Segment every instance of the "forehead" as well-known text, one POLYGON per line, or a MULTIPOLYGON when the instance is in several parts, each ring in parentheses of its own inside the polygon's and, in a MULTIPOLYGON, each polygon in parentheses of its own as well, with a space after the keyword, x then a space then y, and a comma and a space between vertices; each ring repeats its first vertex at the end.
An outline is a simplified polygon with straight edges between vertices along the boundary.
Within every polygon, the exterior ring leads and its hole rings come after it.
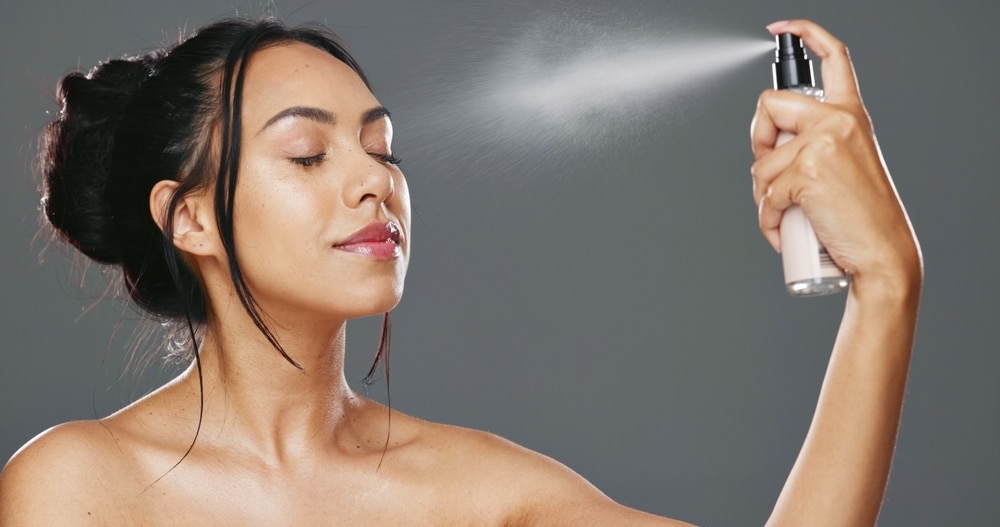
POLYGON ((248 63, 243 90, 243 117, 251 126, 262 124, 272 115, 291 106, 311 106, 325 109, 345 118, 350 118, 380 104, 361 79, 350 67, 325 51, 307 44, 295 42, 266 48, 255 52, 248 63))

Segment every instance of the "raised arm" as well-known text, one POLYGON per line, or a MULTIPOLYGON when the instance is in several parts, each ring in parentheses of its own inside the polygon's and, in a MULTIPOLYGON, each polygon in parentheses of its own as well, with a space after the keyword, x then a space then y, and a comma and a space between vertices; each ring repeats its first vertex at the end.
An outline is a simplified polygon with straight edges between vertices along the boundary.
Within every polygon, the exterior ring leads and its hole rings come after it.
POLYGON ((801 205, 812 222, 818 236, 836 262, 853 276, 846 307, 812 422, 802 448, 767 525, 853 526, 874 525, 880 508, 894 448, 912 345, 922 278, 922 263, 919 247, 878 148, 874 132, 860 96, 847 48, 829 33, 811 22, 799 20, 775 23, 768 27, 774 33, 788 32, 799 35, 816 56, 821 58, 826 101, 822 103, 794 93, 767 91, 761 96, 752 127, 754 197, 758 205, 761 230, 772 245, 780 250, 778 231, 782 211, 794 203, 801 205), (797 137, 775 149, 775 142, 779 129, 794 132, 797 137))
MULTIPOLYGON (((776 250, 780 250, 779 224, 784 210, 794 204, 800 205, 812 222, 817 235, 837 263, 853 275, 845 310, 810 430, 767 524, 771 526, 863 526, 876 524, 894 448, 912 345, 922 278, 922 263, 919 247, 878 148, 873 129, 861 99, 846 47, 821 27, 801 20, 771 24, 772 33, 796 33, 821 61, 826 102, 793 93, 768 90, 761 96, 752 127, 754 199, 758 206, 761 231, 776 250), (776 147, 779 131, 793 132, 795 138, 776 147)), ((541 472, 531 479, 529 507, 520 525, 677 525, 671 521, 628 510, 610 501, 579 478, 551 463, 528 463, 541 472)))

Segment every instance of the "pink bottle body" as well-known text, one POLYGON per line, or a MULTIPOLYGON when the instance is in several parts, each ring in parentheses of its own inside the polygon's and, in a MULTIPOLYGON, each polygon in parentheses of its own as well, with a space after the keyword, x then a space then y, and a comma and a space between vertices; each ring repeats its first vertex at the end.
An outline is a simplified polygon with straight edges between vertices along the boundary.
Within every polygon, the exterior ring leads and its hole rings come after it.
MULTIPOLYGON (((815 296, 836 293, 849 287, 849 276, 836 265, 816 236, 811 223, 800 206, 794 205, 784 212, 780 225, 781 249, 785 283, 788 293, 795 296, 815 296)), ((787 89, 815 97, 818 101, 823 99, 823 90, 812 87, 802 86, 787 89)), ((791 132, 781 132, 776 141, 776 147, 795 137, 791 132)))

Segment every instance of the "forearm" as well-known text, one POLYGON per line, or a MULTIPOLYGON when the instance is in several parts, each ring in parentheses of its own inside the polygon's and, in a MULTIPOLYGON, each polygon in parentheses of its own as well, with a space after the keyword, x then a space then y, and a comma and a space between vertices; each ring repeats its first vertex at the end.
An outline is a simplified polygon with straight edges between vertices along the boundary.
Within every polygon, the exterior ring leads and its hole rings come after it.
POLYGON ((802 448, 767 525, 854 526, 874 525, 879 511, 892 459, 912 345, 920 291, 921 276, 918 268, 908 276, 896 276, 891 279, 857 279, 852 286, 812 423, 802 448))

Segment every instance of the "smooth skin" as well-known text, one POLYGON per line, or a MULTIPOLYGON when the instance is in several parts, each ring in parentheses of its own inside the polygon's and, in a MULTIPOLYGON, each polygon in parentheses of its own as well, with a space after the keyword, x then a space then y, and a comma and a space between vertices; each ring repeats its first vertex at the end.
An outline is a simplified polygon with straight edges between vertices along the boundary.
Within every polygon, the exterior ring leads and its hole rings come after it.
MULTIPOLYGON (((212 308, 202 352, 204 373, 204 414, 197 442, 185 458, 199 421, 199 384, 195 369, 106 419, 63 424, 43 433, 16 453, 0 476, 0 527, 67 525, 284 525, 532 526, 687 525, 622 507, 558 462, 486 433, 426 422, 393 411, 387 445, 388 409, 353 393, 343 377, 345 320, 386 311, 399 302, 409 251, 409 199, 401 171, 387 160, 392 148, 389 118, 365 119, 380 104, 351 70, 322 51, 297 43, 261 50, 250 60, 245 91, 245 142, 236 202, 237 247, 249 284, 287 352, 305 369, 303 373, 285 362, 254 327, 235 297, 207 193, 186 195, 175 216, 175 244, 189 256, 203 278, 212 308), (372 258, 335 249, 336 242, 369 223, 392 220, 401 224, 401 254, 395 258, 372 258), (335 123, 300 116, 264 123, 291 105, 322 109, 336 117, 335 123)), ((768 91, 761 96, 752 127, 754 197, 763 234, 778 250, 780 213, 793 203, 801 204, 833 258, 854 276, 812 427, 767 525, 856 526, 875 524, 892 458, 923 276, 920 251, 878 149, 845 46, 811 21, 789 21, 769 25, 770 31, 796 33, 822 62, 827 98, 825 104, 797 94, 768 91), (775 149, 779 129, 796 133, 795 139, 775 149)), ((160 218, 176 183, 160 182, 149 199, 155 216, 160 218)))

